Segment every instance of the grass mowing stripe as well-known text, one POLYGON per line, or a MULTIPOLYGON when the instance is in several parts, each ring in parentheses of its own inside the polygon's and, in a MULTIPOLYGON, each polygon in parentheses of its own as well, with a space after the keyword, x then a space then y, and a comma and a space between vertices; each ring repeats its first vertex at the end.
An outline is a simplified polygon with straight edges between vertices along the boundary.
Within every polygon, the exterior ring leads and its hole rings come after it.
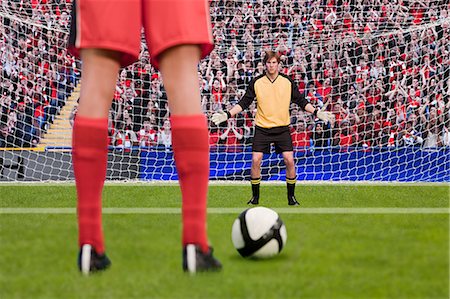
MULTIPOLYGON (((276 212, 283 214, 450 214, 450 208, 273 208, 276 212)), ((103 208, 103 213, 106 214, 181 214, 181 208, 103 208)), ((74 208, 0 208, 0 214, 74 214, 77 210, 74 208)), ((240 214, 244 209, 242 208, 208 208, 208 214, 240 214)))

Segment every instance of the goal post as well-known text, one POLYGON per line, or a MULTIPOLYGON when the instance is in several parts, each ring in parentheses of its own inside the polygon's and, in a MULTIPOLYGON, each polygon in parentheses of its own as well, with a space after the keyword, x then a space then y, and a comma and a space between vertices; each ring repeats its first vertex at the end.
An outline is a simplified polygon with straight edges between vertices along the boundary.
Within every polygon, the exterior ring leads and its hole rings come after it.
MULTIPOLYGON (((252 78, 264 72, 263 58, 265 50, 272 50, 281 55, 280 72, 291 77, 308 100, 317 107, 325 106, 336 115, 336 121, 329 125, 322 123, 293 104, 291 108, 291 128, 298 179, 316 181, 373 181, 450 182, 450 5, 445 1, 413 0, 409 1, 285 0, 210 0, 210 10, 215 47, 213 52, 198 65, 202 108, 208 118, 216 111, 228 109, 239 101, 252 78)), ((57 181, 74 180, 71 165, 71 126, 75 116, 80 87, 81 62, 68 54, 66 50, 73 0, 54 0, 32 1, 10 0, 0 2, 0 181, 57 181)), ((161 74, 150 65, 150 58, 143 39, 139 61, 119 71, 109 122, 108 180, 130 180, 153 181, 178 179, 173 159, 168 106, 161 74)), ((251 148, 257 102, 231 120, 218 127, 209 122, 211 180, 244 181, 249 179, 252 153, 251 148)), ((282 157, 274 152, 263 157, 262 180, 285 181, 285 169, 282 157)))

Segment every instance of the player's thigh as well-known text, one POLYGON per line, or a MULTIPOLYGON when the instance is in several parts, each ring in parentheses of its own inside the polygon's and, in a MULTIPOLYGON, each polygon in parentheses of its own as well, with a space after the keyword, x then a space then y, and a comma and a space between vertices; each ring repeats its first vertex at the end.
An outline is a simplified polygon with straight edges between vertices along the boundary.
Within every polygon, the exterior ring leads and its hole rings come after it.
POLYGON ((286 129, 281 132, 276 136, 274 141, 275 147, 276 152, 279 153, 287 152, 291 151, 292 153, 293 149, 292 140, 290 132, 288 127, 286 127, 286 129))
POLYGON ((140 0, 75 0, 72 12, 72 19, 71 30, 69 40, 69 48, 73 54, 78 55, 80 49, 90 48, 112 50, 120 53, 120 62, 123 67, 138 59, 140 50, 142 22, 141 13, 142 6, 140 0))
POLYGON ((201 57, 208 55, 213 48, 213 42, 208 4, 207 0, 143 0, 143 24, 145 29, 145 33, 153 65, 158 67, 158 59, 161 53, 170 48, 178 45, 189 44, 195 44, 201 46, 201 57))
POLYGON ((107 118, 114 92, 114 87, 116 83, 118 71, 120 67, 119 62, 121 53, 107 50, 86 48, 81 50, 81 55, 83 62, 82 66, 81 91, 77 115, 87 116, 93 118, 107 118))

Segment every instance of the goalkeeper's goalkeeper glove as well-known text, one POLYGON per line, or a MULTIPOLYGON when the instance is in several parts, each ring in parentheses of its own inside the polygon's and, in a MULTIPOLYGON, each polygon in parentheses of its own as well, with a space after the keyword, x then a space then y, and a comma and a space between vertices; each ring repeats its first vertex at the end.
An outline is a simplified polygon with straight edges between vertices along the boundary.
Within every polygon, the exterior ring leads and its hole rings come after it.
POLYGON ((226 121, 231 117, 231 115, 229 111, 220 111, 215 113, 214 113, 211 118, 212 122, 217 126, 226 121))
POLYGON ((330 123, 334 123, 335 117, 333 113, 326 111, 324 111, 326 107, 326 105, 321 109, 316 108, 314 112, 314 115, 318 118, 323 121, 327 124, 330 123))

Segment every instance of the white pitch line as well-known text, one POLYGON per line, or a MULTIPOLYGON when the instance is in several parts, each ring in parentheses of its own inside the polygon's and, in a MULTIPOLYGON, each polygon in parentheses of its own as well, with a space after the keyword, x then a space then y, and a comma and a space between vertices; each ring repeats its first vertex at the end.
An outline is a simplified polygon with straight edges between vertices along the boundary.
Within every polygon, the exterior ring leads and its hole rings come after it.
MULTIPOLYGON (((303 208, 294 207, 290 208, 272 208, 280 214, 450 214, 450 208, 331 208, 303 208)), ((103 214, 181 214, 181 209, 179 208, 103 208, 103 214)), ((0 208, 0 214, 76 214, 76 209, 74 208, 0 208)), ((244 208, 208 208, 208 214, 239 214, 246 209, 244 208)))

